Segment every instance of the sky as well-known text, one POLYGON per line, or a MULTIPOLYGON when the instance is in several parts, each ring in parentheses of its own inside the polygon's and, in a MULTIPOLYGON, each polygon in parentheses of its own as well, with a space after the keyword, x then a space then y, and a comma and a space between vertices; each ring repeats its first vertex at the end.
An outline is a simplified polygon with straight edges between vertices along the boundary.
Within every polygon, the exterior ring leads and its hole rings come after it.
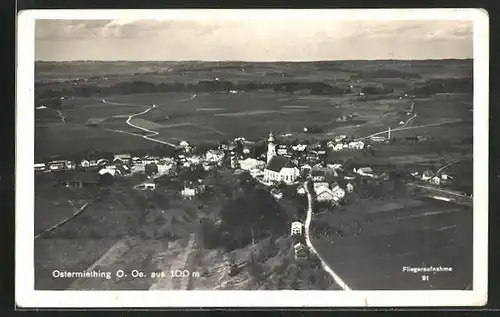
POLYGON ((84 60, 174 61, 191 60, 214 61, 290 61, 404 59, 422 59, 473 58, 472 22, 463 20, 404 20, 400 21, 374 20, 343 21, 327 20, 264 20, 260 21, 240 20, 212 20, 206 19, 186 20, 51 20, 36 20, 35 29, 35 56, 36 60, 59 61, 84 60))

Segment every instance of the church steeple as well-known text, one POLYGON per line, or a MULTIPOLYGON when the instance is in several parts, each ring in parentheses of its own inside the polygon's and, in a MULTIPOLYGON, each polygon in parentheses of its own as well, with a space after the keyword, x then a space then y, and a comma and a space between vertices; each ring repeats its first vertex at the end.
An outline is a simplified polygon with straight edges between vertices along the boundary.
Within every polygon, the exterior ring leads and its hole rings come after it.
POLYGON ((276 156, 276 148, 275 139, 272 132, 270 132, 268 140, 268 144, 267 159, 267 163, 269 163, 271 161, 272 157, 276 156))

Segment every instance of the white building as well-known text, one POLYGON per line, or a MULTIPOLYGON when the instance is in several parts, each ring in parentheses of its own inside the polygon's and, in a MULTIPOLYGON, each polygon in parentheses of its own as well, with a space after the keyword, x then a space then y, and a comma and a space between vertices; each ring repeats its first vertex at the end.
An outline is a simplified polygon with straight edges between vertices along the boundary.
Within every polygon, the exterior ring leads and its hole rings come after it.
POLYGON ((215 163, 223 160, 225 156, 224 152, 220 150, 208 150, 206 154, 206 161, 215 163))
POLYGON ((83 169, 84 168, 90 167, 90 161, 89 161, 85 159, 83 159, 84 160, 81 160, 80 165, 83 169))
POLYGON ((243 170, 250 171, 254 169, 263 169, 265 166, 265 162, 263 161, 252 158, 246 158, 248 159, 240 160, 239 159, 239 164, 241 169, 243 170))
POLYGON ((34 166, 35 171, 45 171, 46 169, 46 165, 43 163, 35 163, 34 166))
POLYGON ((303 224, 300 222, 296 221, 291 224, 291 234, 292 236, 297 235, 302 235, 303 228, 303 224))
POLYGON ((158 174, 165 174, 170 172, 173 168, 173 164, 170 163, 166 164, 159 164, 161 163, 157 164, 158 172, 158 174))
POLYGON ((333 200, 339 202, 337 201, 341 201, 345 196, 345 190, 339 187, 338 184, 334 186, 333 185, 331 190, 333 194, 333 200))
POLYGON ((144 173, 145 171, 145 165, 141 164, 137 164, 139 165, 133 165, 131 168, 131 172, 134 173, 144 173))
POLYGON ((441 178, 437 176, 434 176, 431 180, 430 178, 430 183, 435 184, 433 185, 438 185, 438 187, 441 183, 441 178))
POLYGON ((149 179, 147 180, 143 183, 145 189, 154 190, 156 189, 156 185, 154 181, 154 180, 149 179))
POLYGON ((316 196, 316 198, 318 202, 323 202, 330 201, 334 200, 334 195, 332 191, 328 187, 324 186, 319 186, 321 187, 315 188, 316 196))
POLYGON ((280 156, 273 156, 269 163, 267 165, 264 171, 264 179, 267 181, 283 182, 287 184, 292 184, 296 181, 300 174, 300 170, 291 164, 290 160, 284 157, 280 156))
POLYGON ((373 177, 375 176, 373 171, 371 167, 362 167, 364 168, 354 169, 354 172, 362 176, 373 177))
POLYGON ((349 182, 346 186, 346 189, 348 193, 350 193, 354 191, 354 186, 350 183, 349 182))
POLYGON ((350 142, 348 145, 350 149, 360 150, 364 149, 364 142, 360 141, 352 141, 354 142, 350 142))

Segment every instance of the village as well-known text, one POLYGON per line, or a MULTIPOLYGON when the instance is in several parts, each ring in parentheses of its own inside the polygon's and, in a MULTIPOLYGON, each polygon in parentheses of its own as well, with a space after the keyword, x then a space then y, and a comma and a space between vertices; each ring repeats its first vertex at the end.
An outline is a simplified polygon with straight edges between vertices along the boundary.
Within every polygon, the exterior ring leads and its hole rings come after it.
MULTIPOLYGON (((266 152, 259 154, 253 149, 256 143, 241 137, 228 142, 222 142, 216 147, 209 149, 204 153, 200 153, 186 141, 181 141, 175 155, 166 157, 148 155, 136 156, 126 153, 116 153, 113 158, 85 158, 78 162, 70 160, 56 160, 35 163, 36 174, 47 173, 57 175, 56 179, 59 185, 77 189, 88 186, 101 186, 134 175, 144 175, 144 180, 132 188, 136 190, 162 190, 158 178, 174 177, 183 171, 199 169, 207 172, 226 169, 232 170, 234 175, 248 173, 254 181, 268 187, 270 194, 277 200, 283 199, 283 188, 294 188, 297 195, 308 195, 308 199, 314 199, 317 204, 330 210, 345 202, 345 197, 355 191, 356 182, 383 181, 390 180, 388 171, 376 171, 372 166, 360 166, 348 169, 340 162, 335 162, 328 158, 330 154, 341 151, 367 151, 378 143, 388 142, 389 138, 377 136, 364 141, 352 139, 345 135, 340 135, 329 141, 312 143, 308 142, 299 143, 279 142, 271 131, 266 141, 266 152), (307 185, 314 191, 309 196, 307 185)), ((451 175, 425 170, 421 172, 415 171, 407 171, 413 182, 435 186, 443 185, 453 180, 451 175)), ((297 260, 307 259, 309 255, 305 242, 304 224, 300 221, 296 221, 291 224, 291 234, 294 239, 294 251, 297 260)), ((185 180, 178 189, 181 196, 186 199, 192 199, 204 192, 207 187, 203 179, 185 180)))

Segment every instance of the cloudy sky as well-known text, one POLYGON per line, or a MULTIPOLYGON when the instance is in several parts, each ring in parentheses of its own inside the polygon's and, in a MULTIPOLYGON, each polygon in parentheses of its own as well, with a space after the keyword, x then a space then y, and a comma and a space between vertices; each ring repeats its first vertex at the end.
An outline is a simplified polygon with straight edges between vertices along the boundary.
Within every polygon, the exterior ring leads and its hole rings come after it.
POLYGON ((473 53, 472 36, 472 22, 450 20, 428 21, 422 20, 386 21, 380 20, 366 21, 339 21, 317 20, 306 21, 278 20, 251 21, 247 20, 197 20, 36 20, 36 59, 56 61, 79 60, 190 60, 293 61, 323 60, 378 59, 420 59, 471 58, 473 53))

